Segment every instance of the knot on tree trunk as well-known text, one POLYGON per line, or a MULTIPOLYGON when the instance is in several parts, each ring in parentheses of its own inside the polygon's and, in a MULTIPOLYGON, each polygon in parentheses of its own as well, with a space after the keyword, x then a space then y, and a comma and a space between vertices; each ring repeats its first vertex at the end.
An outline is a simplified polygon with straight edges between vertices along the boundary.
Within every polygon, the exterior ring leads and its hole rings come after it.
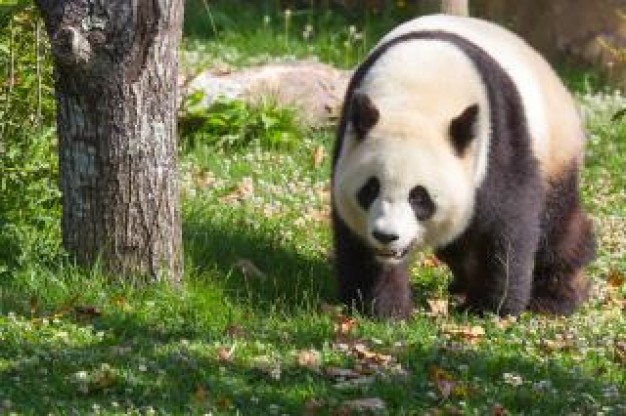
POLYGON ((80 69, 87 69, 90 65, 92 61, 93 53, 91 45, 80 29, 75 28, 71 26, 61 26, 52 39, 52 51, 59 64, 69 68, 80 69))

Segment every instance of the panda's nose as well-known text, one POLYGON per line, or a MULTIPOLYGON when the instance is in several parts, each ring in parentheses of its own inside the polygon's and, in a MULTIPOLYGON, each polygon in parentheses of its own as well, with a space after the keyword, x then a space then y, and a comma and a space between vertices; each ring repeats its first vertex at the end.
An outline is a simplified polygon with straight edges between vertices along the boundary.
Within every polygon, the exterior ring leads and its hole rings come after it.
POLYGON ((377 231, 373 231, 372 234, 375 239, 384 244, 388 244, 399 239, 399 236, 396 234, 377 231))

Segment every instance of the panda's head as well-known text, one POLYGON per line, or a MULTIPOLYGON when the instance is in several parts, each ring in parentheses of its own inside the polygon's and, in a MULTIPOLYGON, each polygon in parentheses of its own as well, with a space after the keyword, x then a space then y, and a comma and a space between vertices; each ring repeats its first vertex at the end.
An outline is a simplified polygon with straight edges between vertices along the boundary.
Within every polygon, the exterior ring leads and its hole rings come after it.
POLYGON ((373 251, 378 261, 384 264, 392 264, 404 261, 412 248, 428 246, 435 247, 449 243, 465 229, 471 219, 475 197, 477 156, 480 152, 475 139, 481 109, 476 102, 460 103, 453 109, 435 114, 419 111, 396 99, 387 100, 383 96, 376 102, 364 92, 355 91, 346 106, 346 128, 334 170, 333 191, 333 202, 339 216, 373 251))

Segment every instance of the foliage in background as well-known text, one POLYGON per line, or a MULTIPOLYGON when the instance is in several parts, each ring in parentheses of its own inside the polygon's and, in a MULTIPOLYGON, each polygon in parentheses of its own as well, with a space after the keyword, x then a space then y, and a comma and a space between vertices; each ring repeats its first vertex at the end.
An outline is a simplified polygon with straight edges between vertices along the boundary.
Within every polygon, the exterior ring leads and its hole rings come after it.
POLYGON ((45 262, 59 255, 58 221, 59 217, 59 194, 56 184, 57 173, 56 140, 53 127, 54 113, 54 101, 49 56, 46 52, 48 47, 42 23, 32 7, 21 2, 11 7, 4 6, 0 15, 0 118, 0 275, 36 259, 45 262))
POLYGON ((186 5, 184 27, 186 49, 200 52, 201 58, 215 66, 222 64, 238 66, 267 62, 278 56, 282 59, 314 57, 342 68, 350 68, 363 58, 368 50, 382 35, 399 22, 417 14, 419 9, 416 4, 408 5, 404 2, 388 2, 386 7, 374 4, 382 2, 351 2, 320 2, 314 1, 298 2, 227 0, 210 1, 204 0, 187 0, 186 5))
POLYGON ((203 91, 196 91, 186 97, 179 115, 179 132, 181 136, 184 149, 189 151, 202 144, 210 146, 214 149, 231 150, 241 149, 247 146, 256 145, 266 149, 288 148, 297 144, 303 133, 303 129, 296 116, 295 110, 278 106, 269 99, 264 99, 256 103, 251 104, 238 100, 232 100, 218 99, 207 108, 202 103, 204 96, 203 91))

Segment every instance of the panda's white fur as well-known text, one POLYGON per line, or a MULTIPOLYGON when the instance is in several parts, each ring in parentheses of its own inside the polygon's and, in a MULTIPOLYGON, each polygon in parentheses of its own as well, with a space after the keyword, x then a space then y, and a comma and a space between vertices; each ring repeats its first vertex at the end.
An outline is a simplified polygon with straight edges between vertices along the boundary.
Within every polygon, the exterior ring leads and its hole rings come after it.
MULTIPOLYGON (((584 130, 572 98, 547 62, 521 38, 495 24, 480 19, 445 15, 432 15, 415 19, 400 25, 384 37, 379 43, 380 45, 409 32, 428 30, 439 30, 457 34, 479 46, 496 59, 514 83, 521 97, 532 140, 534 154, 540 162, 544 176, 548 177, 563 170, 564 165, 570 162, 571 158, 583 154, 584 138, 584 130), (567 140, 554 140, 554 136, 571 138, 567 140)), ((483 174, 486 165, 481 164, 483 174)))
POLYGON ((569 314, 586 297, 586 286, 580 271, 596 254, 591 223, 581 209, 578 194, 578 172, 582 165, 585 135, 572 98, 546 61, 520 38, 495 24, 472 18, 438 15, 419 18, 401 25, 384 37, 354 74, 347 91, 333 159, 332 198, 334 239, 340 298, 345 302, 369 302, 378 316, 406 317, 410 312, 410 291, 406 267, 407 254, 414 248, 429 246, 450 266, 460 290, 466 293, 469 306, 501 313, 518 314, 529 305, 533 310, 569 314), (411 196, 416 189, 425 190, 430 214, 421 217, 411 196), (365 186, 375 178, 375 192, 365 186), (364 118, 355 109, 365 112, 364 118))
MULTIPOLYGON (((368 72, 359 89, 371 98, 381 114, 380 120, 369 132, 366 142, 359 143, 353 131, 346 136, 336 167, 335 188, 336 206, 341 216, 355 232, 375 247, 403 252, 410 246, 441 246, 451 241, 464 229, 471 218, 475 188, 480 185, 485 168, 487 148, 489 141, 489 103, 478 74, 469 59, 457 48, 446 42, 423 40, 414 40, 400 44, 386 52, 368 72), (476 132, 477 136, 468 152, 468 156, 460 163, 447 141, 447 131, 450 121, 470 105, 477 103, 481 108, 476 132), (417 183, 428 189, 438 209, 432 219, 418 223, 407 199, 408 192, 417 183), (354 198, 366 177, 377 176, 385 185, 380 196, 365 214, 354 198), (371 236, 374 229, 399 236, 392 244, 382 244, 371 236), (388 74, 393 74, 393 83, 388 78, 388 74)), ((390 262, 398 261, 395 257, 387 257, 390 262)))

